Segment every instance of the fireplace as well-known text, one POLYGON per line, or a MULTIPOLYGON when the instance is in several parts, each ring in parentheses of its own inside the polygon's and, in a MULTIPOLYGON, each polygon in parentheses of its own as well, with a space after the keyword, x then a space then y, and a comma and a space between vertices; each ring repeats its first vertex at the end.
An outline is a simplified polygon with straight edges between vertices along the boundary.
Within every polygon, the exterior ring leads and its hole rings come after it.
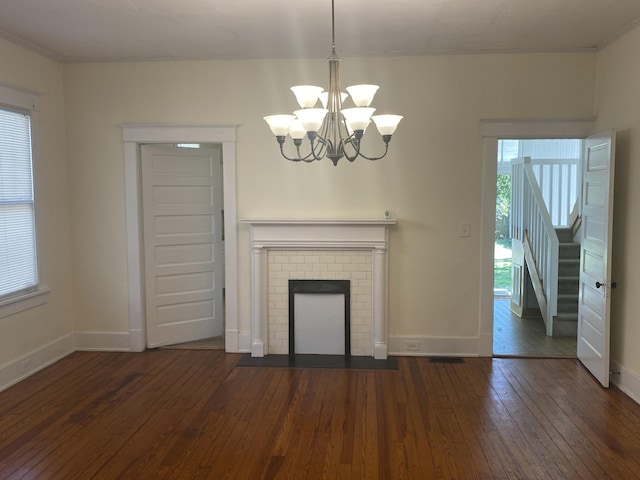
POLYGON ((351 326, 349 334, 351 355, 372 356, 377 359, 387 359, 387 265, 388 227, 396 223, 394 219, 364 220, 283 220, 262 219, 242 221, 251 225, 251 238, 252 254, 251 277, 252 318, 251 327, 251 355, 257 357, 279 353, 288 354, 290 337, 288 312, 289 298, 287 282, 292 279, 317 280, 349 280, 351 284, 350 307, 351 326))
POLYGON ((289 280, 288 284, 289 296, 289 354, 291 358, 296 354, 313 354, 344 355, 348 360, 351 356, 350 293, 350 280, 289 280))

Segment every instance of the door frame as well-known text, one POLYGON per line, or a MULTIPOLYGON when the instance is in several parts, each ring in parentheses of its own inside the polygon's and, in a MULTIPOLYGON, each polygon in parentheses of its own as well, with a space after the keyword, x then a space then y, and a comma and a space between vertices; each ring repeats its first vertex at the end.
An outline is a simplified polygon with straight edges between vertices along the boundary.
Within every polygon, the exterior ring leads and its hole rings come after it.
POLYGON ((478 350, 479 356, 493 357, 493 337, 494 319, 493 296, 495 216, 498 139, 534 139, 539 138, 550 139, 585 138, 595 133, 595 120, 574 120, 570 121, 546 120, 482 120, 482 133, 484 140, 483 169, 483 180, 481 212, 480 267, 479 322, 479 341, 478 350))
POLYGON ((141 193, 141 144, 163 143, 167 144, 186 143, 209 143, 222 145, 225 245, 225 350, 229 352, 238 352, 238 262, 237 233, 236 126, 192 126, 125 124, 121 126, 124 151, 125 197, 127 241, 129 337, 130 351, 143 351, 146 347, 146 318, 144 306, 144 283, 141 193))

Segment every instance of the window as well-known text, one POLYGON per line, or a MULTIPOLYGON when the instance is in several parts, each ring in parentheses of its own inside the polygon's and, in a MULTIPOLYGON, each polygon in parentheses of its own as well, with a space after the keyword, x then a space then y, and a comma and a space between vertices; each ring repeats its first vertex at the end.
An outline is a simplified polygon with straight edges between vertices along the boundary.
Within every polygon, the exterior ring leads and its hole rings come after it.
POLYGON ((34 290, 38 284, 34 201, 32 174, 31 135, 31 122, 28 113, 0 109, 0 273, 0 299, 34 290))
POLYGON ((0 84, 0 318, 46 302, 47 289, 44 285, 41 258, 38 249, 33 167, 34 161, 34 117, 37 118, 37 95, 0 84))

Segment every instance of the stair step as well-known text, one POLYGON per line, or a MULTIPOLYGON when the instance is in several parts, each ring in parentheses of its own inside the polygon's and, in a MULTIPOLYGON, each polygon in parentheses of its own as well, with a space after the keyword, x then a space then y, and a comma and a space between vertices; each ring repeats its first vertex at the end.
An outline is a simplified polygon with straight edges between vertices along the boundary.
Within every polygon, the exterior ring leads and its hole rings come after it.
POLYGON ((569 228, 557 228, 556 230, 555 228, 556 234, 560 242, 573 242, 573 237, 572 230, 569 228))
POLYGON ((579 259, 580 255, 580 243, 570 242, 572 243, 559 243, 559 258, 575 258, 579 259))
POLYGON ((559 313, 554 319, 553 326, 553 336, 577 336, 578 313, 559 313))
POLYGON ((580 261, 576 259, 560 259, 558 263, 558 273, 559 277, 562 276, 573 276, 579 272, 580 266, 580 261))

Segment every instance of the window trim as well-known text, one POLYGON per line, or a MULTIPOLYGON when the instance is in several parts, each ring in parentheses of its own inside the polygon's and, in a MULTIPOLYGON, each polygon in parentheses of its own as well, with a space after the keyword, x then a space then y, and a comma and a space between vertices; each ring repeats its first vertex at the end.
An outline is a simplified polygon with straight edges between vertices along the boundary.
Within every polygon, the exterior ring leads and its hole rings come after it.
POLYGON ((0 107, 10 110, 26 111, 31 116, 32 166, 34 190, 34 203, 36 238, 36 253, 38 261, 38 274, 39 282, 35 289, 29 289, 10 297, 3 298, 0 302, 0 318, 6 317, 48 302, 49 292, 45 265, 44 250, 44 242, 42 233, 40 208, 38 199, 40 188, 39 176, 38 176, 40 152, 39 144, 40 134, 39 104, 40 94, 32 91, 0 82, 0 107))

